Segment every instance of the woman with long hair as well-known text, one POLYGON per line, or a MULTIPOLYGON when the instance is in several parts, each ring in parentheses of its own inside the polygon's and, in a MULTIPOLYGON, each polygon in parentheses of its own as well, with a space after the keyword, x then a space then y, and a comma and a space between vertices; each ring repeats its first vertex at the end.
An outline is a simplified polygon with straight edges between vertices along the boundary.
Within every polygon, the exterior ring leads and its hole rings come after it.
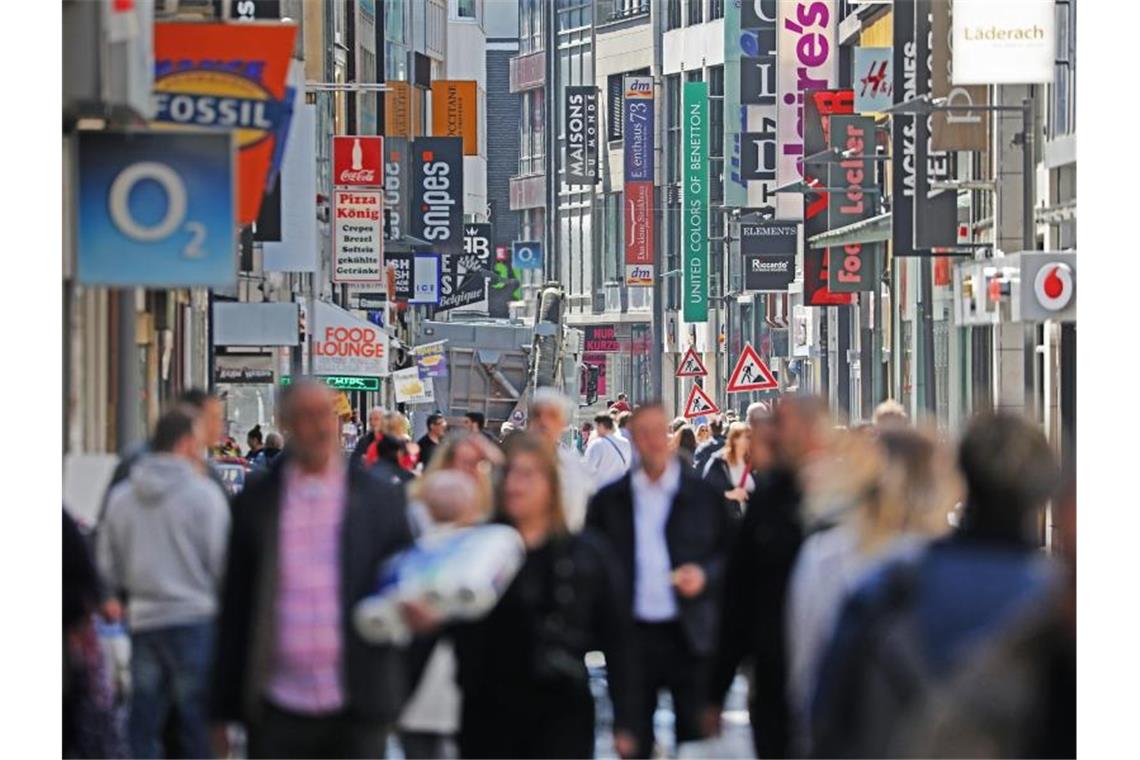
POLYGON ((756 484, 751 471, 751 464, 749 460, 750 434, 748 426, 743 423, 735 422, 730 426, 724 447, 710 457, 702 477, 723 494, 726 505, 734 516, 740 517, 751 493, 755 490, 756 484))
POLYGON ((519 530, 528 551, 524 564, 498 604, 484 619, 452 628, 458 662, 458 682, 463 695, 459 744, 462 758, 514 758, 593 757, 595 744, 594 707, 584 657, 586 652, 599 649, 605 652, 609 687, 614 706, 615 746, 624 757, 636 752, 630 721, 636 712, 630 701, 635 698, 632 676, 632 626, 629 602, 621 598, 620 569, 606 541, 588 532, 569 534, 562 505, 557 462, 547 445, 530 434, 519 433, 507 441, 505 471, 497 492, 496 519, 519 530))

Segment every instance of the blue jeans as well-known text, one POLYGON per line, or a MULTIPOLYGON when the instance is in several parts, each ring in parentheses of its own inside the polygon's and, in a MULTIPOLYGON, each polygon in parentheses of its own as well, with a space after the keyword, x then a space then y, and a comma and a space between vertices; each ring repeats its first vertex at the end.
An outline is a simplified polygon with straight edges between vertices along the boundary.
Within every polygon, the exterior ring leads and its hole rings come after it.
POLYGON ((212 757, 207 712, 208 683, 214 648, 215 629, 213 621, 202 623, 132 633, 131 671, 132 691, 130 722, 130 739, 133 756, 137 758, 157 758, 162 756, 162 731, 173 706, 179 747, 184 757, 199 758, 212 757))

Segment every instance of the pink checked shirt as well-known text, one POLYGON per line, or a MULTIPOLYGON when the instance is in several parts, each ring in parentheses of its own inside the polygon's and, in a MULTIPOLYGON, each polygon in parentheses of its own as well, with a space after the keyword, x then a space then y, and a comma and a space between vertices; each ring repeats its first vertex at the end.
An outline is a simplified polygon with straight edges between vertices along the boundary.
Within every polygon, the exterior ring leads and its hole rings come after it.
POLYGON ((278 707, 298 713, 315 715, 339 711, 345 706, 341 669, 343 640, 340 601, 340 547, 341 529, 346 503, 346 469, 344 463, 337 459, 323 474, 307 474, 292 466, 286 468, 279 527, 278 594, 276 605, 276 637, 273 666, 268 686, 268 696, 278 707))

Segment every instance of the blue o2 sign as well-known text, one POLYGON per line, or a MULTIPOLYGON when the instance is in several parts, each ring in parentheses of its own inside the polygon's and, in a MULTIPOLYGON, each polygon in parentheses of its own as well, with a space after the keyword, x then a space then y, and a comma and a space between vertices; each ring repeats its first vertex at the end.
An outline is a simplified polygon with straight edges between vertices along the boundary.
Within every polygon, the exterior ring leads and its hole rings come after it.
POLYGON ((232 287, 236 281, 237 262, 234 151, 229 133, 205 132, 152 133, 144 132, 81 132, 78 136, 78 164, 76 228, 76 274, 80 284, 133 287, 232 287))
POLYGON ((542 242, 538 241, 514 241, 512 245, 512 260, 515 270, 543 270, 542 242))

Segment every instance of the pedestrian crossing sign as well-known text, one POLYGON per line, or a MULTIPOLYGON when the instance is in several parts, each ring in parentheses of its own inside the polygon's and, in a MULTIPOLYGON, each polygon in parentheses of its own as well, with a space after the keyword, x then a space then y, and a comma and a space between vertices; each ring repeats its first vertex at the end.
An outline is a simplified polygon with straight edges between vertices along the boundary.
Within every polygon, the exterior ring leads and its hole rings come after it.
POLYGON ((746 345, 731 375, 726 389, 728 393, 773 390, 778 388, 779 384, 769 369, 749 341, 746 345))
POLYGON ((690 346, 683 358, 675 374, 675 377, 695 377, 706 376, 708 372, 700 357, 696 352, 694 347, 690 346))
POLYGON ((701 386, 694 384, 689 394, 686 404, 683 416, 687 419, 691 419, 705 415, 718 414, 720 410, 710 396, 705 392, 701 386))

